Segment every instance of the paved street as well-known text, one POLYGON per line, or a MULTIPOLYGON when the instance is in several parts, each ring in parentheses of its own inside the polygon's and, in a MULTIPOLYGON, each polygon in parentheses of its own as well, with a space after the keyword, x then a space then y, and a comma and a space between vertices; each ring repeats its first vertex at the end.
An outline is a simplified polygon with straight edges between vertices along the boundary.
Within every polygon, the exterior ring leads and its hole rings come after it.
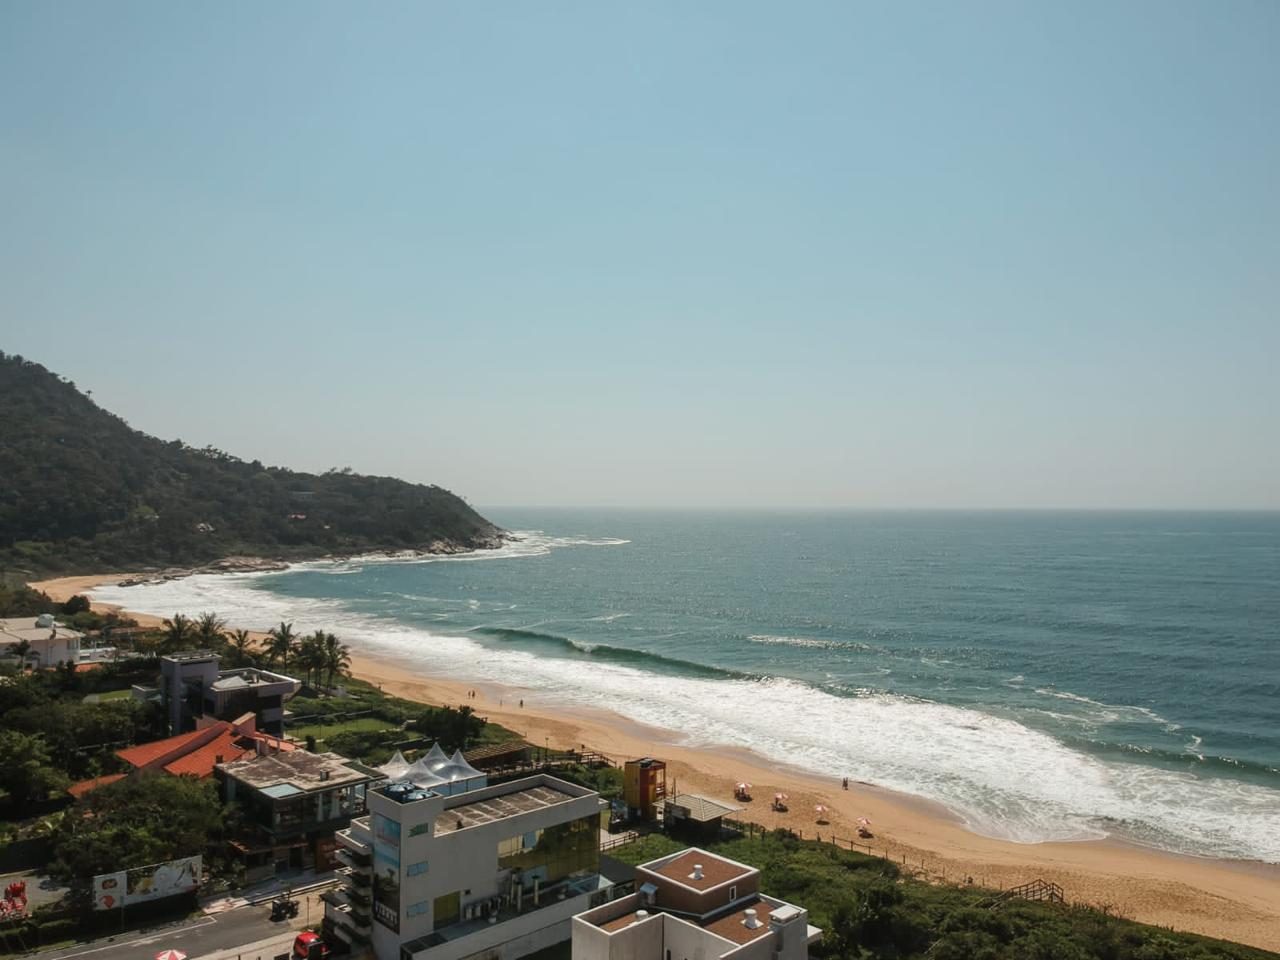
POLYGON ((150 960, 161 950, 173 948, 186 953, 191 960, 216 954, 219 960, 269 960, 276 955, 288 952, 293 936, 306 925, 318 923, 323 914, 323 906, 315 892, 299 899, 299 915, 290 921, 271 922, 269 903, 247 906, 195 918, 148 931, 127 933, 118 938, 70 946, 33 955, 40 960, 72 960, 77 957, 89 960, 150 960))

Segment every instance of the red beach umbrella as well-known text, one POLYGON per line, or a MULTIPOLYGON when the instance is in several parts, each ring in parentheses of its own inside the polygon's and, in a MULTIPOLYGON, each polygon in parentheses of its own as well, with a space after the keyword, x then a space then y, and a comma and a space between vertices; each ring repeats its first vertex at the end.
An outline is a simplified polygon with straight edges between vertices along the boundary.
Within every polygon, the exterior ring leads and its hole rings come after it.
POLYGON ((160 952, 155 955, 155 960, 187 960, 187 954, 177 949, 168 949, 160 952))

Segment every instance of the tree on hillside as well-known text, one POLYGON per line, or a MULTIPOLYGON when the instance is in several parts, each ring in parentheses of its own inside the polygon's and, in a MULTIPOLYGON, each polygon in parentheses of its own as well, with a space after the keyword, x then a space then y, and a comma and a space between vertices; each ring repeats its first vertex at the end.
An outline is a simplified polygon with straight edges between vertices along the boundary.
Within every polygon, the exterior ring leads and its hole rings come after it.
POLYGON ((288 623, 282 621, 278 626, 271 628, 266 645, 266 655, 271 665, 287 669, 293 659, 296 636, 292 622, 288 623))
POLYGON ((173 653, 191 648, 195 633, 195 629, 190 619, 181 613, 175 613, 172 618, 163 620, 164 633, 161 647, 162 653, 173 653))
POLYGON ((337 636, 332 633, 326 633, 324 643, 324 668, 327 678, 326 686, 332 689, 336 677, 343 675, 348 671, 351 665, 350 648, 339 640, 337 636))

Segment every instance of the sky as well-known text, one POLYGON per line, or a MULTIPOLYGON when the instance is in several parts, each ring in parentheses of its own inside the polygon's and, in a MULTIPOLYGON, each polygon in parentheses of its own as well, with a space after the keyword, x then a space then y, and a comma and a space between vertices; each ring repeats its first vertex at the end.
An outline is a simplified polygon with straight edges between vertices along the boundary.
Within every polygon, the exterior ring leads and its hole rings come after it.
POLYGON ((1280 508, 1280 5, 1271 0, 831 3, 191 3, 0 0, 0 349, 45 363, 143 431, 303 470, 339 466, 447 486, 479 506, 1280 508))

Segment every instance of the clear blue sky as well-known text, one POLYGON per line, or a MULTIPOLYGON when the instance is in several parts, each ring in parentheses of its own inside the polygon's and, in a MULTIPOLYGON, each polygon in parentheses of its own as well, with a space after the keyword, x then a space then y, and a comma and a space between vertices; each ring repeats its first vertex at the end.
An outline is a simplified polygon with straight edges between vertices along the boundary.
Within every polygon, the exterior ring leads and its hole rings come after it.
POLYGON ((446 485, 478 504, 1280 507, 1280 4, 1274 0, 912 3, 153 3, 4 1, 0 3, 0 345, 64 373, 141 430, 309 470, 341 465, 446 485))

